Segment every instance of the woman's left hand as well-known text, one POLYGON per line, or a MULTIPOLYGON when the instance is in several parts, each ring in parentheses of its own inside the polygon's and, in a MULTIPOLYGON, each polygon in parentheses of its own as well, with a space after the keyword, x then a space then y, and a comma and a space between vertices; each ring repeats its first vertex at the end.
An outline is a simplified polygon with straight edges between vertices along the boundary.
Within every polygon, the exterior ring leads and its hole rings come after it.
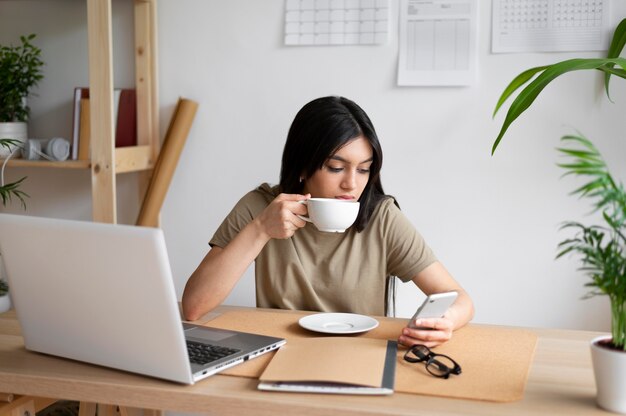
POLYGON ((416 319, 414 328, 408 326, 403 329, 398 341, 399 343, 409 347, 416 344, 424 345, 430 348, 440 345, 451 339, 454 327, 453 322, 449 319, 444 317, 440 318, 416 319))

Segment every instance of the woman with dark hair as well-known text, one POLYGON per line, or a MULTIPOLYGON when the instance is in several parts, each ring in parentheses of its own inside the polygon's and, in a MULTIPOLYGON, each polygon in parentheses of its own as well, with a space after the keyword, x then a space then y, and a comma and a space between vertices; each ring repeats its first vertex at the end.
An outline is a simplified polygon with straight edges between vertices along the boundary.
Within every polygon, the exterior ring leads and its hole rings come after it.
POLYGON ((187 282, 182 299, 183 313, 187 319, 194 320, 222 303, 251 263, 255 261, 256 299, 258 307, 384 315, 387 307, 387 289, 390 276, 398 276, 403 282, 412 281, 426 294, 457 290, 459 297, 442 318, 423 319, 415 324, 421 329, 404 328, 397 341, 408 346, 418 343, 433 347, 450 339, 454 330, 466 324, 473 317, 473 305, 469 296, 447 271, 401 211, 394 198, 384 193, 380 178, 383 156, 376 132, 368 116, 357 104, 345 98, 332 96, 312 100, 298 112, 290 128, 283 153, 279 186, 264 184, 244 196, 222 223, 210 241, 211 249, 187 282), (307 214, 307 206, 301 202, 312 197, 360 201, 360 209, 355 223, 343 233, 322 232, 298 216, 307 214))
POLYGON ((382 150, 372 123, 366 113, 355 103, 343 97, 325 97, 313 101, 304 106, 296 116, 291 126, 283 152, 280 184, 281 192, 292 194, 304 194, 306 178, 310 178, 319 170, 323 168, 329 157, 342 147, 360 136, 367 141, 372 149, 372 158, 369 164, 369 179, 359 199, 360 211, 354 226, 358 232, 363 231, 376 205, 383 199, 387 197, 384 193, 379 174, 382 164, 382 150))

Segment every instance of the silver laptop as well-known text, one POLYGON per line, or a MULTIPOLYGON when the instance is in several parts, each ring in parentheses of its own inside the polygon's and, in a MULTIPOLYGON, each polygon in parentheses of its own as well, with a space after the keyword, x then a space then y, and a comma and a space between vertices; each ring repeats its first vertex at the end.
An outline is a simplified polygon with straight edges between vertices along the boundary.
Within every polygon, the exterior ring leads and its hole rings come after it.
POLYGON ((21 327, 26 349, 188 384, 278 348, 285 343, 284 339, 181 323, 180 315, 163 234, 161 229, 0 214, 0 252, 3 256, 12 298, 21 327))

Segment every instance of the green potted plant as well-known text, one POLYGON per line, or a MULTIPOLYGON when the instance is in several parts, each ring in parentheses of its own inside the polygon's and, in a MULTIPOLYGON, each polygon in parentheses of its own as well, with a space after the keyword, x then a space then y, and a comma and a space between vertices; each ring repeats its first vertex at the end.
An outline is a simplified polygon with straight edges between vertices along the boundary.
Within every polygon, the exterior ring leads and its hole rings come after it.
POLYGON ((605 225, 585 225, 578 222, 566 222, 562 228, 574 230, 575 234, 559 244, 557 259, 567 254, 574 254, 579 257, 582 265, 580 269, 590 278, 586 286, 591 288, 587 296, 606 295, 610 298, 612 321, 612 334, 598 337, 591 341, 592 356, 598 392, 598 403, 606 409, 626 413, 626 341, 626 192, 622 184, 613 178, 603 158, 594 145, 583 136, 563 136, 562 141, 571 143, 576 146, 557 149, 572 161, 564 163, 558 165, 566 170, 566 175, 575 175, 590 178, 587 182, 572 193, 593 199, 595 209, 601 212, 605 225))
MULTIPOLYGON (((562 138, 563 142, 576 145, 558 149, 561 154, 572 159, 570 163, 559 164, 569 174, 587 177, 589 181, 572 193, 595 200, 594 207, 601 212, 604 225, 587 226, 577 222, 566 222, 562 228, 569 230, 576 230, 576 234, 560 243, 557 258, 570 254, 578 255, 582 264, 581 268, 590 279, 586 286, 593 288, 588 295, 608 295, 610 300, 612 321, 611 335, 599 337, 591 341, 591 350, 597 389, 597 404, 608 410, 626 414, 626 322, 626 193, 622 185, 614 180, 601 156, 591 141, 580 135, 569 135, 562 138)), ((568 72, 582 70, 598 70, 604 73, 606 95, 610 98, 609 82, 612 75, 626 80, 626 59, 620 57, 626 43, 626 19, 622 19, 614 32, 606 58, 572 59, 545 66, 532 68, 521 73, 506 87, 496 105, 494 116, 508 98, 517 90, 521 90, 510 106, 500 131, 492 147, 492 155, 500 143, 509 126, 530 106, 545 87, 556 78, 568 72)))
MULTIPOLYGON (((8 46, 0 45, 0 139, 14 139, 22 142, 27 139, 27 122, 30 110, 26 100, 31 90, 43 77, 41 70, 44 63, 41 59, 41 50, 30 42, 36 37, 35 33, 28 36, 20 36, 21 45, 15 46, 8 46)), ((7 157, 11 154, 3 145, 0 149, 0 157, 7 157)))
POLYGON ((0 313, 1 313, 5 312, 11 308, 11 303, 10 298, 8 292, 8 285, 5 280, 0 280, 0 313))
MULTIPOLYGON (((23 208, 26 209, 25 198, 29 196, 18 188, 25 178, 24 177, 14 182, 9 183, 5 183, 4 176, 4 168, 8 159, 6 159, 0 168, 0 201, 4 207, 13 200, 13 197, 17 198, 21 203, 23 208)), ((5 281, 5 273, 1 253, 0 254, 0 313, 10 309, 11 305, 10 298, 8 294, 8 286, 5 281)), ((0 148, 6 147, 9 152, 11 151, 12 147, 18 146, 20 142, 14 139, 0 139, 0 148)))
MULTIPOLYGON (((5 183, 4 176, 4 169, 9 158, 15 154, 19 154, 18 150, 22 147, 22 143, 28 138, 27 129, 27 122, 30 110, 26 100, 33 87, 43 78, 41 70, 44 64, 41 58, 41 50, 30 42, 36 37, 35 33, 28 36, 20 36, 20 45, 0 45, 0 158, 5 158, 0 167, 0 202, 5 206, 11 202, 13 198, 17 198, 25 209, 25 198, 29 195, 18 189, 25 178, 9 183, 5 183)), ((10 306, 7 284, 3 279, 4 270, 0 256, 0 288, 0 309, 10 306)))

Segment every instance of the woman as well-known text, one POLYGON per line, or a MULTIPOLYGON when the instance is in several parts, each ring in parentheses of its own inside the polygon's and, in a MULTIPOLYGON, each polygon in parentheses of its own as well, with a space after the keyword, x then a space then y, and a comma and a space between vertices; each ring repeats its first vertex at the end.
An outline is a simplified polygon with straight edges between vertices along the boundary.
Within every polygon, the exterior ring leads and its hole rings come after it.
POLYGON ((419 234, 401 212, 393 198, 384 194, 379 174, 382 164, 382 150, 372 123, 366 114, 357 104, 343 97, 323 97, 306 104, 297 114, 290 128, 284 150, 279 186, 264 184, 243 197, 223 222, 210 241, 211 249, 187 282, 182 299, 184 316, 192 321, 219 305, 228 295, 249 265, 255 260, 256 295, 258 307, 384 315, 387 276, 397 276, 404 282, 411 280, 426 294, 456 290, 459 294, 455 303, 442 318, 421 320, 415 324, 422 329, 404 328, 397 341, 405 345, 421 344, 435 346, 449 340, 454 330, 466 324, 473 316, 472 300, 437 259, 419 234), (300 202, 312 197, 360 201, 360 209, 355 223, 344 233, 325 233, 297 216, 307 214, 307 206, 300 202))

